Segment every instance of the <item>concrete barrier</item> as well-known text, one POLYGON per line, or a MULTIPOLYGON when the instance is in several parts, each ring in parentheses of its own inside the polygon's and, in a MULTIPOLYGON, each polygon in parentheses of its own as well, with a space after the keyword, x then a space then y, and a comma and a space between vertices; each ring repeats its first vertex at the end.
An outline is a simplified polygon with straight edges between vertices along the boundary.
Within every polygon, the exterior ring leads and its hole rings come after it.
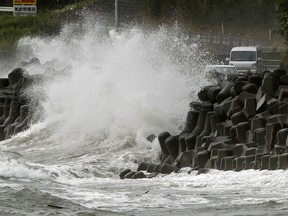
POLYGON ((168 132, 161 133, 158 137, 162 152, 162 155, 167 155, 172 158, 172 163, 160 163, 168 170, 160 173, 170 173, 183 167, 189 167, 193 170, 205 170, 214 169, 239 171, 249 169, 271 170, 288 168, 288 91, 287 72, 282 70, 276 70, 272 72, 266 72, 262 74, 247 74, 236 79, 228 81, 224 81, 216 85, 211 85, 203 87, 198 94, 199 101, 193 101, 189 104, 191 109, 187 114, 185 129, 178 135, 176 134, 172 135, 168 132))

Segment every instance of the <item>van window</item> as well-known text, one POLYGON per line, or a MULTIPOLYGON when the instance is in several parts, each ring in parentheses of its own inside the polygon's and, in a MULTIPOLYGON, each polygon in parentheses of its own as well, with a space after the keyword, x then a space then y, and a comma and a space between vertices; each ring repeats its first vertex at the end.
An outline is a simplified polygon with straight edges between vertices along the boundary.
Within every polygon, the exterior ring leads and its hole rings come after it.
POLYGON ((256 52, 254 51, 232 51, 231 54, 231 61, 256 61, 256 52))

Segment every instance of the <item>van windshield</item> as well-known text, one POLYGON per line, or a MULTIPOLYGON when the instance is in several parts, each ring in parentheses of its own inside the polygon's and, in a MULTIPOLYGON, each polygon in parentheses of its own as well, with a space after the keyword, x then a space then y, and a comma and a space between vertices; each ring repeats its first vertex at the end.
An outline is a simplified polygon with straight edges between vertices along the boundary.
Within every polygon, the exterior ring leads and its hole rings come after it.
POLYGON ((256 61, 256 52, 254 51, 232 51, 231 54, 231 61, 256 61))

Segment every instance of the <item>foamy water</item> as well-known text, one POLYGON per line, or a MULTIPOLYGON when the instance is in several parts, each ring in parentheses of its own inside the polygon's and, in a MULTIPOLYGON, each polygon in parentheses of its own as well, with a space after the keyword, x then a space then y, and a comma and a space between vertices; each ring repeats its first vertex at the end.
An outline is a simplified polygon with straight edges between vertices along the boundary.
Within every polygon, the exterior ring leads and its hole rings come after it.
POLYGON ((185 121, 190 102, 197 99, 196 94, 200 87, 207 84, 202 72, 208 58, 197 43, 192 42, 182 37, 180 29, 160 27, 150 32, 137 27, 117 32, 113 30, 107 31, 101 24, 90 22, 77 31, 78 25, 67 25, 59 36, 52 38, 24 38, 18 43, 19 59, 27 61, 36 56, 41 63, 25 66, 30 74, 44 73, 50 74, 45 82, 30 88, 27 92, 31 100, 41 98, 41 105, 35 108, 35 115, 40 118, 28 130, 17 135, 9 140, 3 141, 0 146, 0 190, 2 194, 0 211, 2 215, 78 215, 102 210, 101 214, 169 215, 285 215, 287 211, 288 171, 256 171, 252 170, 236 172, 211 171, 207 174, 197 175, 195 171, 188 175, 187 168, 176 174, 160 175, 152 179, 130 180, 120 180, 118 176, 120 171, 125 168, 136 169, 139 162, 158 162, 160 148, 157 139, 152 142, 147 141, 146 137, 152 134, 157 135, 165 130, 173 134, 179 133, 185 121), (56 201, 64 209, 56 210, 47 205, 56 201), (9 203, 14 198, 14 206, 9 203), (23 197, 30 197, 27 202, 23 197))

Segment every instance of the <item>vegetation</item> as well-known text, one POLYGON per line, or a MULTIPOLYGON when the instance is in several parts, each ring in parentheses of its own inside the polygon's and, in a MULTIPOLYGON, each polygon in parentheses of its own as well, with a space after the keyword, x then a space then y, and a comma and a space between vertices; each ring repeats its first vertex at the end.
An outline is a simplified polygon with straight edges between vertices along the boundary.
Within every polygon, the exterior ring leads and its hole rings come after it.
MULTIPOLYGON (((276 32, 278 29, 287 39, 288 31, 288 0, 257 0, 253 1, 249 0, 239 0, 235 1, 231 0, 142 0, 143 4, 142 11, 145 19, 157 24, 163 22, 172 23, 176 20, 193 30, 221 32, 223 24, 225 27, 225 33, 239 33, 244 31, 246 35, 250 34, 254 37, 253 33, 258 32, 267 38, 268 32, 268 28, 276 32), (277 25, 277 17, 279 21, 280 26, 277 25)), ((10 47, 21 37, 25 35, 48 35, 57 33, 61 29, 61 25, 66 19, 68 14, 72 11, 91 3, 107 1, 108 0, 37 0, 38 14, 34 17, 22 17, 0 16, 0 48, 6 48, 10 47)), ((13 0, 0 0, 0 6, 11 6, 13 0)))
POLYGON ((277 17, 279 21, 281 26, 280 29, 280 33, 284 36, 286 43, 286 54, 284 58, 284 65, 285 63, 287 70, 288 68, 288 0, 276 0, 275 4, 276 6, 276 11, 277 17))
POLYGON ((277 17, 281 25, 280 32, 285 38, 288 43, 288 0, 276 0, 276 9, 277 17))
MULTIPOLYGON (((14 45, 15 47, 15 42, 24 36, 36 36, 34 35, 50 36, 58 33, 61 29, 62 24, 70 17, 66 14, 72 11, 82 7, 89 2, 98 1, 96 0, 88 0, 79 2, 76 4, 66 4, 69 2, 75 2, 77 1, 61 1, 57 0, 41 1, 39 0, 37 4, 38 10, 38 14, 35 16, 12 16, 7 14, 0 16, 0 50, 6 50, 13 51, 14 45)), ((9 1, 5 1, 2 5, 6 6, 10 6, 11 0, 9 1)))

